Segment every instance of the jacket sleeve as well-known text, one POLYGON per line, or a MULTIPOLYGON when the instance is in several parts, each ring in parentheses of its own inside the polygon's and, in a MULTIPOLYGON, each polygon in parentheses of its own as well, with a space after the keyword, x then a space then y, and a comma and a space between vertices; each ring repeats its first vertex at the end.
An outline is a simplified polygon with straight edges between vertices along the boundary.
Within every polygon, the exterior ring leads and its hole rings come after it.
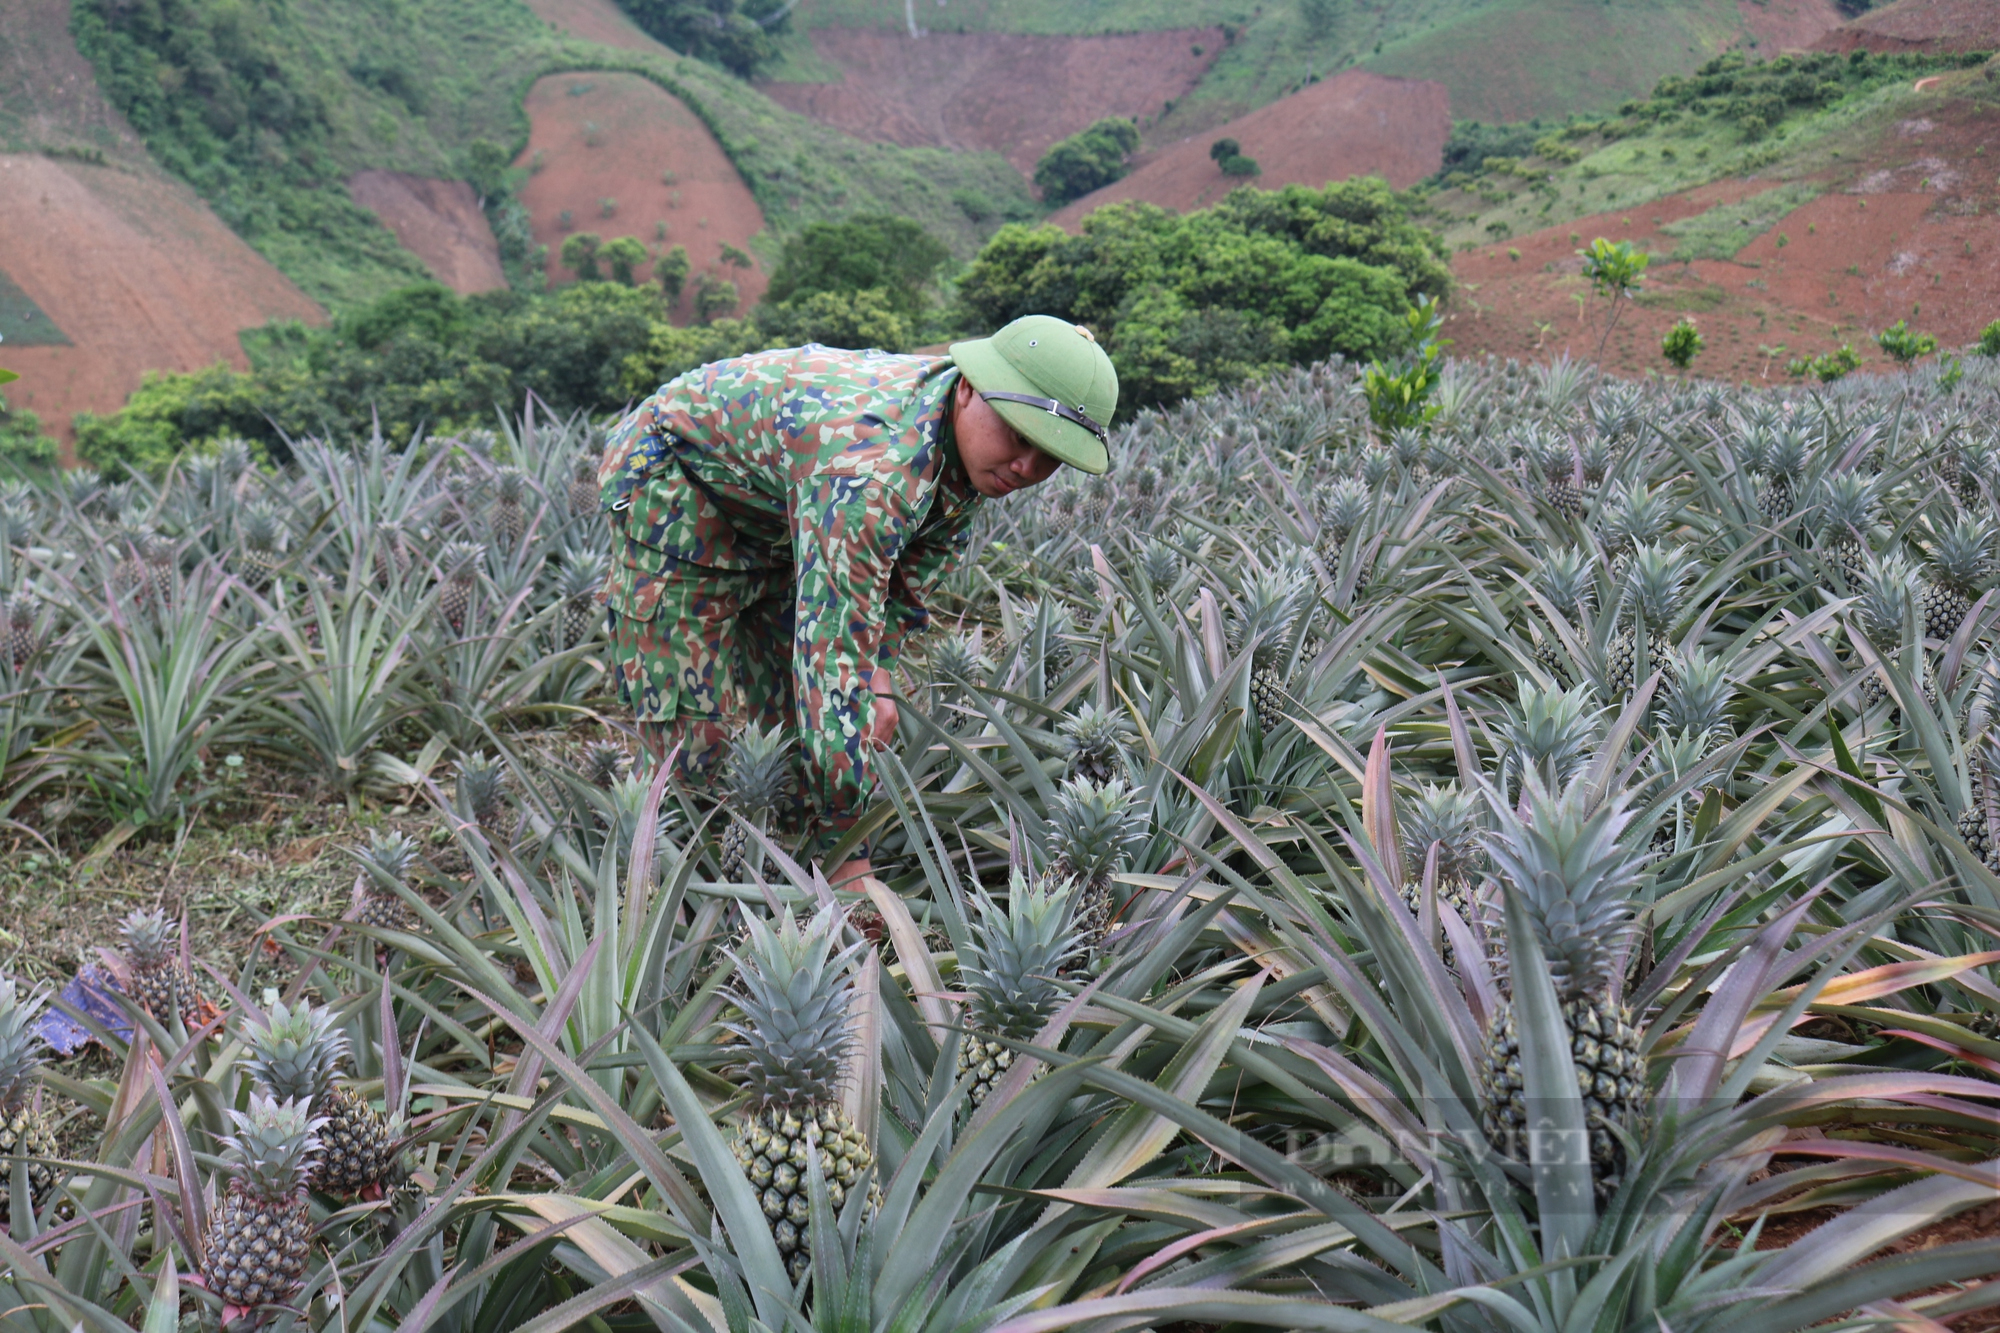
POLYGON ((867 683, 889 637, 891 591, 914 517, 907 497, 899 488, 865 476, 820 474, 802 481, 791 508, 796 569, 796 620, 793 657, 795 697, 812 805, 835 829, 846 829, 858 817, 872 790, 864 739, 873 717, 873 697, 867 683))
POLYGON ((912 541, 894 568, 889 587, 889 612, 877 662, 886 668, 897 664, 909 639, 930 626, 930 606, 942 581, 959 565, 969 544, 974 508, 970 505, 944 523, 928 530, 912 541))

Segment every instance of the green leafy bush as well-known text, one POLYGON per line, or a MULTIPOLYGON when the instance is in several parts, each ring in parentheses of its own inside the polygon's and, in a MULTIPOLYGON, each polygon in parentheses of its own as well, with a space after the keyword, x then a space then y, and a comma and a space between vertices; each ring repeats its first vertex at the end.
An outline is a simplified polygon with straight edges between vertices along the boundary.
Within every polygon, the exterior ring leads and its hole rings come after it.
POLYGON ((1310 363, 1336 353, 1363 360, 1393 356, 1407 344, 1401 313, 1420 294, 1442 297, 1450 278, 1436 237, 1409 220, 1406 200, 1377 179, 1357 179, 1318 188, 1295 185, 1274 192, 1240 188, 1210 209, 1179 215, 1145 203, 1123 203, 1093 211, 1074 237, 1054 227, 1003 226, 960 279, 961 319, 971 329, 993 329, 1023 314, 1047 312, 1095 329, 1120 373, 1122 412, 1234 383, 1278 365, 1310 363))
POLYGON ((1249 178, 1261 175, 1261 168, 1255 159, 1241 154, 1236 154, 1221 159, 1219 166, 1224 175, 1237 178, 1249 178))
POLYGON ((1033 178, 1048 205, 1058 207, 1124 177, 1130 156, 1138 150, 1140 140, 1137 128, 1130 120, 1108 117, 1049 147, 1037 164, 1033 178))
POLYGON ((1705 348, 1705 341, 1691 318, 1683 317, 1667 332, 1662 341, 1662 354, 1674 367, 1685 372, 1695 359, 1705 348))
POLYGON ((1812 377, 1826 383, 1838 381, 1860 367, 1860 358, 1850 345, 1844 344, 1834 352, 1812 357, 1792 360, 1787 366, 1787 373, 1798 378, 1812 377))
POLYGON ((647 33, 676 50, 721 67, 742 78, 749 78, 778 54, 777 36, 787 30, 793 5, 783 0, 619 0, 620 7, 647 33))
POLYGON ((786 244, 765 296, 772 307, 819 293, 846 294, 874 291, 888 307, 907 320, 920 316, 931 304, 930 290, 941 267, 950 256, 946 247, 909 218, 861 214, 836 223, 813 223, 786 244))
MULTIPOLYGON (((53 468, 60 456, 57 441, 42 432, 40 417, 34 412, 10 407, 4 395, 0 395, 0 471, 53 468)), ((12 378, 0 371, 0 384, 12 378)))
POLYGON ((1442 314, 1433 298, 1422 296, 1404 315, 1411 354, 1391 369, 1378 360, 1366 370, 1362 384, 1371 420, 1384 433, 1427 425, 1441 413, 1443 405, 1430 401, 1441 369, 1437 364, 1448 342, 1437 337, 1442 325, 1442 314))
POLYGON ((1991 357, 2000 357, 2000 320, 1996 320, 1984 329, 1976 345, 1977 352, 1981 355, 1991 357))
POLYGON ((1894 325, 1878 334, 1876 340, 1882 351, 1900 364, 1906 365, 1921 357, 1936 352, 1938 341, 1934 335, 1917 333, 1910 330, 1906 320, 1898 320, 1894 325))

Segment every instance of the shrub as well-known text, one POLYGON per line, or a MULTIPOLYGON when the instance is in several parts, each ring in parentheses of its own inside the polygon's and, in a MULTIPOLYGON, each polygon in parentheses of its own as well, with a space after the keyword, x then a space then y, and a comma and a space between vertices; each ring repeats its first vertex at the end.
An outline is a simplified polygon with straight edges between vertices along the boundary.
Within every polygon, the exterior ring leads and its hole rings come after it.
POLYGON ((1665 335, 1662 342, 1662 352, 1665 358, 1679 370, 1685 372, 1705 347, 1705 341, 1691 318, 1683 317, 1665 335))
POLYGON ((559 252, 560 263, 574 272, 579 281, 593 282, 602 280, 602 273, 598 265, 598 253, 602 243, 599 234, 589 232, 573 233, 565 238, 559 252))
POLYGON ((679 299, 691 270, 690 257, 685 245, 676 245, 659 256, 654 265, 654 280, 659 286, 667 303, 672 304, 679 299))
POLYGON ((1810 376, 1826 383, 1838 381, 1860 367, 1860 358, 1850 345, 1843 344, 1837 351, 1809 358, 1795 359, 1787 364, 1787 374, 1801 378, 1810 376))
POLYGON ((1237 178, 1246 178, 1255 177, 1261 174, 1261 168, 1255 159, 1239 154, 1221 159, 1220 166, 1222 173, 1227 176, 1237 178))
POLYGON ((783 0, 619 0, 620 7, 646 32, 676 50, 724 68, 741 78, 749 78, 778 55, 777 37, 788 29, 792 5, 783 0))
POLYGON ((734 311, 740 302, 739 290, 734 282, 710 273, 704 273, 696 279, 694 299, 697 321, 706 324, 734 311))
POLYGON ((1138 128, 1129 120, 1109 117, 1051 146, 1037 164, 1034 179, 1048 205, 1060 206, 1121 178, 1127 171, 1129 157, 1139 149, 1138 128))
POLYGON ((1240 142, 1233 138, 1225 137, 1212 142, 1209 151, 1210 158, 1219 164, 1229 158, 1240 155, 1241 151, 1240 142))
POLYGON ((39 416, 35 412, 10 407, 4 395, 0 395, 0 469, 17 472, 24 469, 38 470, 53 467, 59 460, 59 448, 56 440, 43 433, 39 416))
POLYGON ((1981 355, 1991 357, 2000 357, 2000 320, 1996 320, 1984 329, 1976 345, 1976 351, 1981 355))
POLYGON ((839 293, 877 292, 899 316, 915 321, 931 305, 930 288, 950 252, 917 223, 906 218, 881 215, 861 215, 835 223, 812 223, 785 245, 765 298, 774 308, 796 298, 822 292, 839 293))
POLYGON ((622 236, 605 243, 596 255, 609 268, 612 280, 631 287, 636 284, 636 268, 648 259, 648 253, 643 243, 633 236, 622 236))
POLYGON ((1935 352, 1939 343, 1934 335, 1916 333, 1910 330, 1905 320, 1899 320, 1896 324, 1878 334, 1876 340, 1883 352, 1902 365, 1907 365, 1918 358, 1935 352))

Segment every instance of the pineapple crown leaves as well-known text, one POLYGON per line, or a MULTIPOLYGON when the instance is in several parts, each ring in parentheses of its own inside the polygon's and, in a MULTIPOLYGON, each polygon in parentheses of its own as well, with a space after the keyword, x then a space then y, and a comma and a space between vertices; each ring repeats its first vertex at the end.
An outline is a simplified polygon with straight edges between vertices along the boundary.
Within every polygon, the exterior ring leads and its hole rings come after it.
POLYGON ((1571 479, 1575 470, 1576 460, 1568 439, 1532 429, 1526 437, 1525 443, 1534 466, 1550 483, 1571 479))
POLYGON ((221 1137, 225 1152, 225 1172, 241 1180, 248 1191, 261 1199, 280 1200, 295 1197, 308 1181, 320 1151, 319 1131, 328 1123, 325 1117, 312 1117, 307 1103, 295 1099, 281 1100, 253 1091, 247 1111, 227 1110, 235 1132, 221 1137))
POLYGON ((1103 709, 1087 701, 1059 724, 1062 750, 1071 771, 1080 763, 1124 766, 1128 761, 1128 746, 1137 737, 1132 724, 1123 712, 1103 709))
POLYGON ((733 741, 722 771, 722 788, 728 800, 747 816, 762 815, 775 808, 782 796, 790 771, 792 740, 783 727, 761 728, 752 723, 740 731, 733 741))
POLYGON ((1537 589, 1557 611, 1567 618, 1573 618, 1580 609, 1587 609, 1594 602, 1595 586, 1595 570, 1590 555, 1579 548, 1567 547, 1550 553, 1536 572, 1534 581, 1537 589))
POLYGON ((1790 484, 1806 470, 1810 455, 1808 438, 1802 430, 1786 426, 1772 433, 1758 460, 1758 468, 1773 480, 1790 484))
POLYGON ((1464 881, 1476 874, 1481 860, 1482 808, 1478 796, 1451 783, 1439 786, 1425 785, 1406 804, 1399 822, 1406 871, 1413 880, 1421 877, 1433 844, 1438 848, 1438 880, 1464 881))
POLYGON ((1892 650, 1902 643, 1906 619, 1911 603, 1911 589, 1916 580, 1916 569, 1904 551, 1896 549, 1870 555, 1866 561, 1862 589, 1852 605, 1863 631, 1871 643, 1885 650, 1892 650))
POLYGON ((1531 774, 1539 775, 1544 785, 1561 785, 1588 763, 1603 733, 1604 711, 1588 682, 1566 691, 1542 688, 1526 678, 1517 678, 1517 701, 1504 710, 1496 725, 1503 781, 1510 784, 1524 781, 1531 774))
POLYGON ((1968 515, 1960 518, 1932 539, 1927 552, 1928 562, 1937 583, 1971 597, 1992 574, 1994 565, 1993 549, 1994 529, 1991 522, 1968 515))
POLYGON ((1329 487, 1321 509, 1321 522, 1332 528, 1336 537, 1343 541, 1365 520, 1371 501, 1369 488, 1360 481, 1352 478, 1342 478, 1329 487))
POLYGON ((568 554, 557 580, 558 595, 565 601, 594 598, 604 586, 611 569, 611 561, 606 554, 596 551, 582 551, 568 554))
POLYGON ((0 980, 0 1115, 9 1115, 24 1105, 42 1064, 44 1041, 34 1022, 49 998, 40 987, 23 997, 16 980, 0 980))
POLYGON ((477 577, 479 564, 484 558, 486 547, 481 543, 459 540, 454 540, 443 547, 439 559, 440 570, 447 579, 469 581, 477 577))
POLYGON ((1614 979, 1614 965, 1634 924, 1634 904, 1644 856, 1623 840, 1631 820, 1628 792, 1601 794, 1596 784, 1582 777, 1555 789, 1532 774, 1524 784, 1518 807, 1490 788, 1486 794, 1494 826, 1484 842, 1503 892, 1516 896, 1531 925, 1560 999, 1567 1001, 1603 995, 1614 979))
POLYGON ((455 797, 461 814, 479 820, 482 816, 496 811, 505 799, 507 784, 506 768, 482 755, 474 754, 459 759, 455 781, 455 797))
POLYGON ((1064 781, 1057 790, 1046 824, 1046 840, 1052 873, 1092 881, 1122 869, 1145 842, 1148 833, 1146 811, 1122 778, 1100 784, 1083 776, 1064 781))
POLYGON ((1679 612, 1687 585, 1697 568, 1697 563, 1680 548, 1643 544, 1635 548, 1624 578, 1623 605, 1628 615, 1635 614, 1642 619, 1650 632, 1668 632, 1679 612))
POLYGON ((1852 472, 1844 472, 1822 478, 1818 500, 1824 533, 1832 540, 1838 541, 1859 539, 1872 523, 1879 506, 1878 484, 1875 478, 1852 472))
POLYGON ((862 940, 837 949, 836 937, 844 918, 829 904, 802 926, 787 909, 774 926, 754 916, 746 919, 747 935, 741 952, 727 952, 739 970, 733 997, 742 1020, 721 1025, 741 1040, 745 1057, 738 1076, 750 1095, 752 1110, 801 1109, 835 1099, 853 1038, 849 1030, 850 965, 866 944, 862 940))
POLYGON ((1612 495, 1603 510, 1603 538, 1608 549, 1616 550, 1658 541, 1667 531, 1675 518, 1676 506, 1665 492, 1640 485, 1629 489, 1619 487, 1612 495))
POLYGON ((630 765, 630 757, 624 748, 612 742, 599 741, 586 744, 581 757, 581 769, 587 781, 597 788, 608 789, 625 777, 630 765))
POLYGON ((1252 647, 1256 666, 1267 665, 1287 652, 1296 629, 1317 596, 1317 586, 1312 574, 1288 563, 1257 571, 1245 583, 1242 593, 1248 609, 1235 636, 1237 648, 1252 647))
POLYGON ((528 493, 528 478, 521 468, 512 465, 499 467, 494 474, 495 501, 506 504, 522 504, 528 493))
POLYGON ((972 682, 980 680, 990 673, 991 665, 972 640, 956 634, 947 634, 932 642, 927 649, 927 664, 933 680, 972 682))
POLYGON ((130 914, 121 922, 120 933, 131 961, 139 966, 152 966, 167 962, 177 943, 177 926, 160 909, 139 909, 130 914))
POLYGON ((275 510, 266 502, 258 501, 246 506, 238 529, 240 538, 247 547, 257 551, 276 552, 282 543, 284 528, 275 510))
POLYGON ((1696 649, 1674 657, 1675 668, 1671 675, 1663 698, 1657 706, 1661 726, 1667 733, 1683 731, 1718 739, 1731 731, 1727 712, 1736 695, 1734 683, 1729 679, 1726 663, 1696 649))
POLYGON ((263 1020, 248 1023, 248 1050, 244 1063, 254 1080, 279 1100, 296 1101, 308 1107, 317 1106, 351 1050, 348 1037, 338 1028, 338 1017, 329 1007, 300 1004, 290 1008, 278 1002, 263 1020))
POLYGON ((970 997, 969 1016, 978 1028, 1016 1039, 1032 1038, 1061 1004, 1064 993, 1053 977, 1081 947, 1071 930, 1075 903, 1075 881, 1067 879, 1042 879, 1031 884, 1019 874, 1013 876, 1004 908, 981 890, 973 899, 969 935, 960 962, 960 977, 970 997))
POLYGON ((1140 555, 1139 567, 1147 582, 1156 590, 1163 593, 1171 589, 1179 580, 1183 567, 1182 557, 1170 544, 1157 539, 1148 539, 1140 555))

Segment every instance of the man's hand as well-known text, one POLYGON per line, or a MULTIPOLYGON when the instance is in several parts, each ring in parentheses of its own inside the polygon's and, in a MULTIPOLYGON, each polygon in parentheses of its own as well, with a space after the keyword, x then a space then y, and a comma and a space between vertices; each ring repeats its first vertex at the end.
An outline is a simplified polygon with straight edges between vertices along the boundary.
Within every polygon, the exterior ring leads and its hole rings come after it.
POLYGON ((874 696, 874 712, 868 738, 871 749, 888 750, 898 727, 899 718, 897 706, 888 694, 893 687, 889 673, 886 669, 878 667, 872 672, 869 687, 874 696))

